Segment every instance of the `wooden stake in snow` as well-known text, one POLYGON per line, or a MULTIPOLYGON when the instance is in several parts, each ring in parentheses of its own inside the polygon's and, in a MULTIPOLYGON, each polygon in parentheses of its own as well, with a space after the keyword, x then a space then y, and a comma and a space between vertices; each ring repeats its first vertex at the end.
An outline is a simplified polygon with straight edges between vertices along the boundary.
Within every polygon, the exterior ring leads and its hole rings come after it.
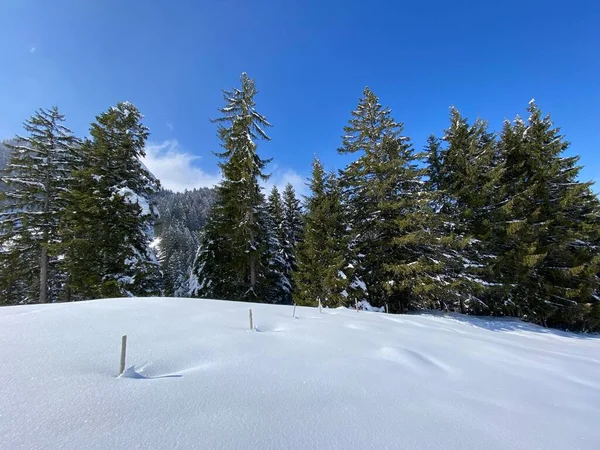
POLYGON ((357 312, 359 311, 358 304, 357 300, 355 300, 355 304, 356 312, 357 312))
POLYGON ((127 339, 127 335, 123 335, 125 336, 122 336, 122 342, 121 353, 120 364, 119 375, 120 375, 125 371, 126 359, 126 351, 127 339))
POLYGON ((385 308, 386 314, 389 313, 388 309, 388 305, 389 304, 385 303, 385 308))
POLYGON ((296 304, 294 302, 293 309, 293 318, 297 317, 295 315, 296 308, 296 304))
POLYGON ((322 304, 320 298, 318 302, 319 312, 322 313, 322 304))
POLYGON ((249 320, 250 330, 253 331, 254 329, 253 322, 252 309, 249 309, 249 320))

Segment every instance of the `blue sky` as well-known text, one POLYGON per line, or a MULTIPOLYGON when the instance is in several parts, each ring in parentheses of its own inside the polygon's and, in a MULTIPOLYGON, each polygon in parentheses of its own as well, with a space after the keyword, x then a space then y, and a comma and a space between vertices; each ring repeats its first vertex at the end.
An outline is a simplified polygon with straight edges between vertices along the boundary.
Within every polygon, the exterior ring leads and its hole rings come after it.
POLYGON ((392 107, 395 118, 405 123, 405 132, 420 150, 430 132, 440 135, 448 120, 448 107, 454 105, 471 120, 479 116, 489 120, 493 129, 500 129, 503 119, 525 114, 531 97, 554 118, 572 144, 571 153, 581 155, 582 178, 600 180, 600 8, 596 1, 391 1, 181 0, 173 1, 151 0, 3 0, 0 9, 0 138, 7 138, 20 131, 21 122, 39 107, 60 106, 74 132, 84 135, 95 116, 120 100, 130 100, 144 113, 151 132, 148 163, 168 188, 181 189, 214 183, 219 176, 211 150, 218 150, 215 126, 209 122, 222 102, 220 90, 236 85, 242 70, 257 80, 259 91, 258 108, 274 125, 271 142, 260 146, 262 156, 275 158, 271 168, 276 185, 290 180, 298 187, 309 173, 311 159, 317 153, 329 169, 342 168, 351 157, 336 154, 343 128, 365 85, 370 86, 385 105, 392 107))

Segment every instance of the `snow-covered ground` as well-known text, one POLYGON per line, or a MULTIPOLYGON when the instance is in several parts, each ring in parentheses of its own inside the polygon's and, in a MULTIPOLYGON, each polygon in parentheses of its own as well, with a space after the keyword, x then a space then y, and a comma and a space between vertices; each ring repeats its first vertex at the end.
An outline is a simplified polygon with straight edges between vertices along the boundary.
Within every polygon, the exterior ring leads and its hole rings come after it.
POLYGON ((297 308, 295 320, 290 307, 188 299, 121 299, 66 304, 0 308, 0 448, 8 449, 428 449, 600 449, 600 339, 545 329, 515 321, 422 315, 402 316, 353 310, 297 308), (128 378, 116 378, 122 334, 128 335, 128 378), (257 332, 248 331, 248 307, 252 307, 257 332))

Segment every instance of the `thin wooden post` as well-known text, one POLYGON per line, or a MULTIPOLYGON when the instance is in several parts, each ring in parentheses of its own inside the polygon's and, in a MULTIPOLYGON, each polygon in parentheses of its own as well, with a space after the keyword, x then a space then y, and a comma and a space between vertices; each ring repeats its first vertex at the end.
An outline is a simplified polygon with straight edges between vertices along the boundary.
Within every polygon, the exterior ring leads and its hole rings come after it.
POLYGON ((319 302, 318 304, 319 308, 319 312, 322 313, 322 304, 320 299, 319 298, 319 302))
POLYGON ((387 315, 389 313, 388 309, 388 305, 389 304, 385 303, 385 310, 387 315))
POLYGON ((296 307, 296 303, 294 303, 293 308, 293 318, 297 317, 295 315, 296 307))
POLYGON ((125 336, 122 336, 122 342, 121 353, 120 364, 119 375, 120 375, 125 371, 126 359, 126 357, 127 335, 123 335, 125 336))
POLYGON ((357 314, 359 310, 358 306, 358 303, 356 299, 355 300, 355 306, 357 314))
POLYGON ((254 329, 253 322, 252 309, 249 309, 249 318, 250 330, 253 331, 254 329))

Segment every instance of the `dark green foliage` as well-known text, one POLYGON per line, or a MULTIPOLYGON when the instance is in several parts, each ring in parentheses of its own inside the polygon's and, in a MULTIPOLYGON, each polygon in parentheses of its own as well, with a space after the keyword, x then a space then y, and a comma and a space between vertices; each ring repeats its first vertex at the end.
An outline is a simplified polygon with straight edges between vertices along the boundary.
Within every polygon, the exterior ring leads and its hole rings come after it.
POLYGON ((78 299, 135 295, 140 296, 158 294, 160 290, 160 267, 153 250, 149 246, 153 238, 153 228, 156 212, 150 200, 159 187, 159 183, 142 165, 139 158, 144 155, 144 146, 149 132, 141 122, 142 116, 134 106, 127 102, 119 104, 97 117, 97 121, 91 125, 91 138, 82 145, 83 162, 81 169, 75 172, 72 187, 63 197, 68 206, 65 211, 64 225, 61 229, 61 241, 58 247, 65 256, 62 265, 69 276, 68 283, 72 299, 78 299))
POLYGON ((538 107, 532 102, 528 109, 530 116, 527 123, 519 118, 513 123, 505 123, 500 143, 504 164, 502 183, 503 202, 498 214, 501 219, 496 230, 498 250, 498 260, 494 267, 505 287, 507 301, 512 305, 511 313, 538 323, 569 327, 589 327, 597 310, 598 299, 594 295, 598 288, 598 274, 600 270, 600 258, 598 253, 599 207, 598 198, 590 190, 591 183, 578 182, 579 167, 577 157, 563 156, 569 145, 548 117, 544 117, 538 107))
POLYGON ((289 273, 289 255, 286 254, 286 248, 285 244, 288 238, 285 227, 285 212, 281 197, 276 186, 274 186, 268 198, 267 209, 266 214, 263 215, 265 222, 264 228, 267 232, 267 253, 266 262, 268 266, 268 278, 267 282, 268 288, 267 300, 272 303, 292 304, 291 292, 292 288, 289 273))
POLYGON ((302 241, 303 237, 303 215, 301 206, 294 189, 291 184, 287 183, 283 193, 283 232, 284 236, 283 249, 283 255, 285 262, 285 272, 286 276, 291 283, 292 291, 294 286, 292 275, 293 271, 297 268, 297 255, 298 247, 302 241))
POLYGON ((320 300, 323 306, 335 307, 347 304, 348 288, 348 277, 345 272, 346 268, 345 256, 347 251, 348 241, 344 221, 344 215, 341 200, 341 191, 338 181, 333 174, 326 174, 319 160, 315 159, 313 163, 312 179, 310 181, 311 195, 307 200, 303 241, 299 244, 297 256, 297 267, 293 274, 295 289, 293 296, 295 302, 300 305, 316 306, 320 300))
POLYGON ((381 163, 386 156, 382 146, 384 139, 402 141, 406 140, 401 134, 403 126, 392 119, 390 108, 383 108, 375 94, 367 87, 359 101, 357 108, 353 111, 348 125, 344 127, 344 135, 338 153, 360 153, 360 157, 341 172, 341 186, 343 190, 346 221, 348 225, 349 235, 349 245, 347 256, 353 269, 351 287, 357 287, 349 292, 351 299, 360 300, 367 298, 376 305, 387 303, 387 289, 382 286, 386 283, 386 270, 382 267, 386 260, 380 252, 387 243, 383 244, 381 232, 378 228, 384 221, 380 203, 387 194, 382 185, 393 175, 384 171, 381 163))
POLYGON ((155 228, 156 236, 158 240, 157 249, 158 257, 164 273, 163 283, 164 295, 169 296, 187 296, 189 289, 189 277, 192 266, 199 244, 199 233, 206 223, 210 209, 214 201, 215 193, 213 189, 207 188, 202 188, 183 192, 160 191, 154 197, 159 215, 155 228))
POLYGON ((223 92, 226 105, 221 110, 222 116, 214 121, 218 126, 218 133, 224 150, 217 155, 223 160, 219 165, 223 174, 223 180, 217 188, 217 198, 201 240, 200 248, 192 273, 191 294, 204 297, 227 298, 239 300, 253 300, 264 301, 268 285, 267 276, 270 269, 264 262, 264 255, 268 251, 269 241, 267 234, 264 203, 259 181, 269 179, 264 170, 269 161, 260 159, 254 139, 270 139, 261 128, 271 126, 264 116, 256 111, 254 98, 257 92, 254 81, 244 73, 241 77, 241 88, 223 92))
POLYGON ((263 222, 262 227, 266 234, 266 250, 263 265, 267 268, 266 277, 266 284, 265 301, 272 303, 291 304, 291 283, 287 273, 286 261, 284 251, 284 245, 286 238, 284 227, 284 213, 282 201, 277 187, 273 187, 268 199, 265 213, 260 216, 263 222))
POLYGON ((402 311, 438 305, 459 296, 455 288, 466 283, 459 277, 458 258, 455 249, 464 246, 464 240, 451 233, 443 234, 444 214, 435 210, 440 201, 424 181, 425 170, 419 166, 421 155, 414 153, 409 139, 401 134, 403 126, 392 118, 390 110, 382 107, 374 93, 366 88, 345 132, 341 153, 360 153, 362 154, 341 173, 351 240, 352 265, 356 267, 354 285, 364 284, 370 303, 377 307, 389 302, 392 310, 402 311))
POLYGON ((439 203, 438 211, 444 215, 449 226, 445 227, 444 233, 462 236, 466 242, 459 254, 463 264, 462 280, 472 282, 463 285, 461 297, 460 311, 487 314, 499 313, 503 307, 497 303, 499 296, 496 279, 489 266, 496 257, 492 243, 494 214, 499 194, 499 181, 502 171, 501 157, 499 156, 494 133, 490 133, 486 122, 478 118, 472 126, 455 108, 451 108, 450 124, 443 137, 444 147, 433 136, 428 141, 428 173, 430 186, 436 192, 439 203))
POLYGON ((70 183, 72 171, 78 162, 76 147, 77 142, 70 130, 63 125, 65 119, 56 107, 48 110, 41 109, 23 124, 27 135, 16 139, 8 148, 12 150, 12 155, 2 177, 6 186, 0 211, 0 294, 7 303, 58 301, 64 278, 57 265, 59 254, 53 249, 58 239, 59 220, 66 205, 61 195, 70 183))

